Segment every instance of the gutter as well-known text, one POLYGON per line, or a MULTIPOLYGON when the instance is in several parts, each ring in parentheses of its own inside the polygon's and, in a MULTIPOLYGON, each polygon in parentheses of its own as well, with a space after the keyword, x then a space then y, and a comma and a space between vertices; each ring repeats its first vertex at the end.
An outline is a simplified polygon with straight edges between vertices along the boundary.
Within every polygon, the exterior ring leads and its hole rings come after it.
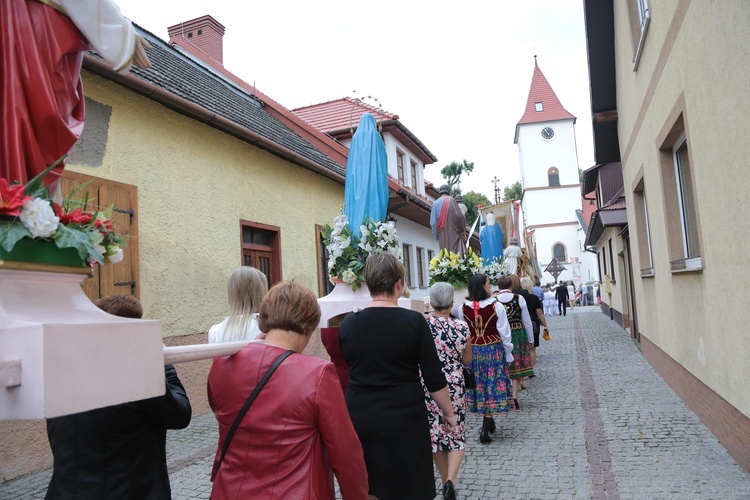
POLYGON ((129 74, 124 75, 114 71, 105 63, 87 54, 84 58, 83 67, 90 71, 122 85, 134 91, 166 106, 184 115, 223 131, 244 141, 268 151, 275 155, 337 182, 343 185, 345 177, 304 157, 299 154, 205 108, 179 96, 129 74))

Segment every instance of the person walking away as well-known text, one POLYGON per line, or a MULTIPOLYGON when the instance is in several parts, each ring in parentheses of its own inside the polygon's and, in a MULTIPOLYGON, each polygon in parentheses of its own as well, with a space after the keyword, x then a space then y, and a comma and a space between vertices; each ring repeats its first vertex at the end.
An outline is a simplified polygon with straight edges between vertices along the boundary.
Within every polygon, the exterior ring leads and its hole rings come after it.
POLYGON ((440 410, 446 431, 451 432, 456 428, 457 418, 452 406, 448 387, 429 327, 423 314, 398 307, 397 302, 402 295, 405 270, 400 260, 389 251, 368 256, 364 269, 364 279, 372 298, 368 307, 346 316, 339 329, 339 339, 343 356, 349 367, 349 381, 346 393, 346 402, 352 422, 363 448, 369 483, 369 493, 383 500, 397 499, 432 500, 436 494, 433 471, 432 449, 427 408, 425 404, 421 379, 440 410))
POLYGON ((442 425, 441 414, 438 406, 424 386, 425 397, 428 410, 432 443, 433 459, 440 475, 443 486, 443 498, 452 500, 456 498, 457 477, 464 455, 465 443, 466 397, 466 389, 463 371, 464 366, 470 365, 472 360, 472 350, 468 325, 450 316, 454 297, 454 287, 448 283, 438 282, 429 289, 430 303, 434 311, 427 320, 448 385, 452 405, 457 417, 457 426, 453 432, 446 432, 442 425))
POLYGON ((208 343, 227 342, 249 340, 261 340, 266 336, 260 332, 257 319, 261 303, 268 290, 268 282, 266 276, 258 269, 248 266, 241 266, 233 271, 227 283, 227 289, 229 308, 229 316, 220 323, 212 326, 208 334, 208 343))
POLYGON ((558 315, 566 316, 568 301, 569 297, 567 287, 565 283, 561 283, 556 286, 555 292, 555 296, 557 300, 558 308, 558 315))
POLYGON ((581 305, 584 306, 588 306, 589 302, 588 298, 589 288, 587 284, 583 283, 581 286, 581 305))
MULTIPOLYGON (((171 494, 166 457, 166 429, 183 429, 190 424, 192 410, 188 397, 173 365, 165 365, 165 394, 161 396, 92 410, 76 414, 47 419, 47 432, 53 456, 53 471, 45 499, 132 499, 136 498, 171 499, 171 494)), ((116 295, 99 299, 94 304, 104 311, 115 316, 139 319, 143 316, 142 306, 135 297, 128 295, 116 295)))
POLYGON ((557 315, 557 302, 555 297, 555 293, 547 286, 544 286, 544 313, 545 317, 557 315))
POLYGON ((533 344, 533 329, 526 301, 521 295, 514 294, 510 289, 512 282, 511 278, 503 275, 498 281, 499 294, 496 299, 505 307, 511 331, 514 361, 509 364, 508 371, 512 384, 512 395, 516 410, 519 409, 518 395, 523 378, 533 375, 533 369, 530 351, 533 344))
POLYGON ((493 415, 505 413, 516 407, 512 399, 511 382, 508 373, 508 364, 514 360, 511 339, 511 331, 505 309, 492 295, 490 281, 486 274, 478 274, 471 277, 468 284, 468 296, 462 305, 454 305, 452 314, 459 319, 466 322, 470 330, 472 350, 472 367, 476 380, 476 389, 468 392, 469 411, 483 416, 479 440, 483 445, 492 442, 491 434, 495 432, 496 426, 493 415))
POLYGON ((533 288, 531 279, 527 277, 521 278, 521 287, 530 293, 529 299, 527 304, 532 323, 534 341, 531 350, 531 359, 532 367, 536 370, 536 350, 540 344, 540 332, 542 327, 546 328, 549 330, 543 310, 543 306, 538 297, 530 292, 533 288))
POLYGON ((573 308, 575 307, 575 291, 572 280, 567 283, 568 298, 570 307, 573 308))
POLYGON ((251 342, 234 356, 215 358, 207 382, 208 399, 219 425, 219 439, 211 476, 213 484, 211 498, 215 500, 245 498, 260 500, 301 498, 333 500, 335 491, 331 469, 336 476, 343 497, 361 500, 368 499, 367 475, 362 449, 346 410, 344 399, 333 364, 320 358, 301 354, 317 327, 321 314, 315 295, 306 287, 290 282, 282 282, 272 287, 261 304, 258 320, 260 329, 267 334, 263 342, 251 342), (252 393, 257 395, 244 414, 237 418, 252 393), (236 424, 237 433, 230 431, 236 424))
POLYGON ((536 281, 530 293, 532 293, 538 297, 541 303, 542 302, 543 304, 544 296, 544 291, 542 287, 540 286, 540 282, 536 281))

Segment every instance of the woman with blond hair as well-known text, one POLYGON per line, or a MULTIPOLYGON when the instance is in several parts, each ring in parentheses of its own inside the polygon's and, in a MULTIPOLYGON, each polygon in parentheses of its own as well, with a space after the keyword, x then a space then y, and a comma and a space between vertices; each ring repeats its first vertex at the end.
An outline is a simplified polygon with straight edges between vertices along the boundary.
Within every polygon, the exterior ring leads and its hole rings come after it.
POLYGON ((208 399, 219 425, 219 440, 211 477, 213 483, 212 500, 247 498, 259 500, 290 499, 333 500, 335 491, 331 469, 336 476, 343 499, 368 500, 368 482, 362 448, 353 428, 333 364, 320 358, 301 354, 319 323, 321 313, 315 295, 306 287, 285 281, 274 286, 261 303, 259 318, 260 329, 267 334, 263 342, 251 342, 234 356, 215 358, 208 377, 208 399))
POLYGON ((434 499, 436 494, 429 423, 420 374, 430 395, 440 409, 442 425, 451 433, 457 426, 457 418, 452 406, 448 387, 429 327, 422 313, 399 307, 397 303, 403 292, 404 266, 396 256, 387 251, 369 256, 364 266, 364 278, 373 301, 366 308, 347 315, 339 329, 341 352, 349 367, 349 381, 346 393, 347 408, 363 448, 369 479, 369 492, 382 500, 400 499, 419 500, 434 499))
POLYGON ((501 276, 498 281, 499 294, 496 300, 504 306, 511 331, 513 361, 508 366, 508 371, 512 384, 512 392, 513 400, 516 410, 520 408, 518 401, 518 395, 523 379, 533 374, 533 368, 530 351, 533 344, 533 329, 526 301, 521 294, 514 294, 511 288, 513 282, 510 276, 501 276))
POLYGON ((208 342, 212 343, 262 339, 263 335, 260 331, 258 323, 258 314, 262 301, 268 290, 268 282, 266 276, 258 269, 248 266, 241 266, 233 271, 228 281, 227 288, 229 308, 229 316, 220 323, 212 326, 208 334, 208 342))

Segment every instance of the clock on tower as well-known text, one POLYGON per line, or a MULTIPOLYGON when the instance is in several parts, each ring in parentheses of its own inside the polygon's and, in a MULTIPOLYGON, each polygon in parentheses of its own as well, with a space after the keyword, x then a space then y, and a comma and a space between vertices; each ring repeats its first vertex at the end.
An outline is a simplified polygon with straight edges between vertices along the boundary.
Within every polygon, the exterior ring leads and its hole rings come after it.
POLYGON ((548 141, 553 139, 554 137, 554 130, 550 127, 544 127, 541 132, 541 136, 543 139, 548 141))

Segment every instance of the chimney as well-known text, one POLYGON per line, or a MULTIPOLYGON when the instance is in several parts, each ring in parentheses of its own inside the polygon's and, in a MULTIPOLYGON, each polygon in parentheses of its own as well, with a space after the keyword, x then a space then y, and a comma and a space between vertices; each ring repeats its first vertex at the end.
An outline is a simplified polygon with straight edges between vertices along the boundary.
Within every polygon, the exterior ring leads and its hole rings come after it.
POLYGON ((200 57, 206 55, 211 59, 223 65, 223 36, 226 28, 209 15, 205 15, 198 18, 168 27, 169 45, 176 44, 188 50, 192 53, 200 57), (197 53, 192 49, 191 45, 200 50, 203 54, 197 53))

